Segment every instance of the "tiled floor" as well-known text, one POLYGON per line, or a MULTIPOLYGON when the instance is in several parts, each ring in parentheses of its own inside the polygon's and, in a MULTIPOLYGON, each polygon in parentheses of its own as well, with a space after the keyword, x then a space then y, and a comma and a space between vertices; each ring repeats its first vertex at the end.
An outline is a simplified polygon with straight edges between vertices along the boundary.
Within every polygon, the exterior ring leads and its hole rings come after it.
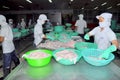
MULTIPOLYGON (((20 61, 24 60, 20 57, 24 54, 24 53, 30 50, 33 50, 34 48, 32 42, 33 44, 33 38, 29 37, 27 37, 27 38, 19 40, 19 45, 17 41, 15 43, 16 47, 16 51, 19 57, 20 61)), ((120 67, 120 58, 116 56, 115 60, 113 62, 120 67)), ((2 68, 0 68, 0 77, 1 77, 3 73, 2 72, 2 68)), ((2 60, 0 60, 0 65, 2 65, 2 60)), ((13 63, 12 66, 14 65, 13 63)))

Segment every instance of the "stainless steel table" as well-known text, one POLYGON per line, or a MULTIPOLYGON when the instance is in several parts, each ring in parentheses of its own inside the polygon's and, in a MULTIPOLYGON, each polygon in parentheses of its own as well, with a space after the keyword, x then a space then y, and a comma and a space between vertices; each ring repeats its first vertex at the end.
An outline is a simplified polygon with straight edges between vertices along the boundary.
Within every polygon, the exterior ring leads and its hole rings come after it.
POLYGON ((47 65, 43 67, 39 67, 37 68, 29 66, 26 61, 24 61, 17 67, 7 76, 5 80, 120 80, 120 68, 112 62, 109 64, 105 66, 99 67, 93 66, 89 64, 82 59, 76 64, 74 65, 67 66, 60 64, 53 59, 52 60, 48 65, 47 65))

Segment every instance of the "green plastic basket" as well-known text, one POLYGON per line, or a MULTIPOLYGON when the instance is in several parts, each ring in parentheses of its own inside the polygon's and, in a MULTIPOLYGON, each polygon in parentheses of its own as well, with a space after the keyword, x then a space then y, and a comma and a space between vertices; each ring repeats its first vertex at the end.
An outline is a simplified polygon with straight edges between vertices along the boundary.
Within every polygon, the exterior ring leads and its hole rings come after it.
POLYGON ((62 26, 56 26, 55 25, 54 30, 56 33, 60 33, 64 31, 64 27, 62 26))
POLYGON ((63 32, 59 34, 58 40, 62 42, 67 42, 71 40, 71 36, 65 32, 63 32))
POLYGON ((78 42, 75 44, 75 48, 79 50, 82 50, 90 48, 97 49, 97 44, 88 42, 78 42))
POLYGON ((13 32, 13 37, 16 38, 20 38, 21 36, 21 32, 13 32))
POLYGON ((19 32, 19 29, 17 28, 13 28, 12 31, 15 32, 19 32))
POLYGON ((108 64, 115 58, 113 54, 112 53, 110 54, 108 59, 98 59, 101 54, 103 51, 104 50, 94 49, 86 49, 82 51, 82 55, 85 61, 90 64, 96 66, 103 66, 108 64))
POLYGON ((77 54, 76 63, 79 61, 82 56, 80 51, 73 49, 61 48, 58 49, 54 51, 53 52, 53 56, 57 62, 64 65, 73 65, 74 63, 74 62, 67 59, 59 59, 61 60, 57 61, 56 58, 55 54, 60 51, 65 50, 70 50, 76 53, 74 54, 77 54))
POLYGON ((70 23, 66 23, 65 26, 70 27, 73 25, 70 23))
POLYGON ((45 58, 33 59, 26 57, 24 57, 27 61, 30 66, 38 67, 47 65, 51 60, 52 55, 52 51, 50 50, 45 49, 42 49, 38 50, 32 50, 25 53, 27 55, 33 52, 44 52, 48 54, 49 54, 51 55, 45 58))
POLYGON ((115 33, 118 39, 120 39, 120 33, 115 33))
POLYGON ((53 32, 49 32, 51 33, 46 33, 47 40, 48 39, 53 41, 56 40, 55 33, 53 32))

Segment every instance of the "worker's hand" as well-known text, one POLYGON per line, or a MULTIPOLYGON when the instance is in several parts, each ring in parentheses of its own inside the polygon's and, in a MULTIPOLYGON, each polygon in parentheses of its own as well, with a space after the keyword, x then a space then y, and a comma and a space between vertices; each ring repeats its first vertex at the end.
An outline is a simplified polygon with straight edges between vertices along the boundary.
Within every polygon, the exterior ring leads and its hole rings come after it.
POLYGON ((89 35, 87 34, 85 34, 84 39, 89 40, 90 40, 89 35))
POLYGON ((44 38, 46 37, 43 33, 41 37, 44 38))
POLYGON ((0 42, 3 42, 4 41, 4 37, 2 36, 0 36, 0 42))
POLYGON ((55 40, 55 38, 47 34, 46 33, 46 38, 50 40, 55 40))
POLYGON ((100 58, 108 59, 111 52, 113 52, 117 50, 116 46, 114 45, 112 45, 104 51, 100 56, 100 58))

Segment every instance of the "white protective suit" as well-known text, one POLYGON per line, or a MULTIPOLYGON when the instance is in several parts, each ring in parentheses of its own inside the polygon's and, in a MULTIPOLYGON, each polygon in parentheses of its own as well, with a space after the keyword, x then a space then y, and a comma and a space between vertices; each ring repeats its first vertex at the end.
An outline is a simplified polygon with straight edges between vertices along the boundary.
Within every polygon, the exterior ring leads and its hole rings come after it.
POLYGON ((85 20, 82 18, 84 17, 83 14, 80 14, 79 16, 78 14, 79 20, 76 21, 75 26, 77 27, 76 30, 79 34, 84 34, 84 28, 87 28, 87 24, 85 20))
POLYGON ((41 42, 43 37, 44 37, 42 25, 44 24, 47 19, 47 16, 45 14, 41 14, 37 20, 37 23, 34 28, 34 43, 36 46, 37 47, 40 43, 41 42))
POLYGON ((13 19, 9 19, 8 22, 9 25, 12 29, 13 27, 13 19))
POLYGON ((96 16, 96 17, 98 20, 100 16, 104 18, 104 22, 99 22, 99 26, 94 28, 93 30, 89 32, 90 35, 94 35, 95 44, 96 42, 97 44, 99 49, 105 50, 106 49, 110 46, 112 41, 115 40, 116 40, 116 36, 114 32, 112 31, 110 27, 111 23, 112 14, 108 13, 103 13, 99 16, 96 16), (105 28, 102 30, 101 32, 101 28, 105 28))
POLYGON ((28 27, 29 26, 32 24, 32 20, 30 19, 28 23, 28 27))
POLYGON ((3 15, 0 15, 0 23, 1 27, 0 36, 3 36, 4 37, 4 41, 2 42, 2 46, 3 52, 4 54, 12 52, 14 49, 15 51, 15 48, 13 42, 13 35, 11 27, 7 24, 6 19, 3 15))
POLYGON ((20 26, 21 24, 22 29, 25 29, 26 25, 26 24, 23 18, 21 20, 20 26))

